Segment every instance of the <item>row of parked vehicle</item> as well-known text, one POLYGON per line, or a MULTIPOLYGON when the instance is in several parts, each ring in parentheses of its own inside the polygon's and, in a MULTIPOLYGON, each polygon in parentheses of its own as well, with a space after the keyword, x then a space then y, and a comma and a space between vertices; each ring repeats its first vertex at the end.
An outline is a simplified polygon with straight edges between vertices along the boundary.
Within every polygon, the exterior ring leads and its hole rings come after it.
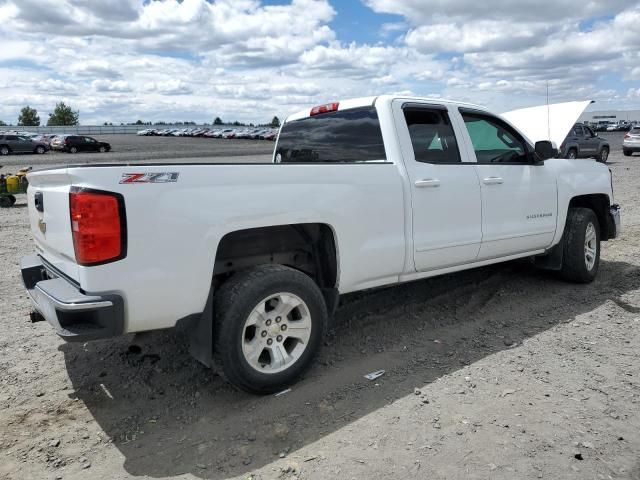
POLYGON ((600 132, 615 132, 613 131, 627 132, 631 130, 640 126, 636 121, 632 122, 613 122, 597 124, 593 124, 591 125, 594 130, 600 132))
POLYGON ((28 132, 11 131, 9 132, 0 132, 0 155, 5 155, 23 153, 32 153, 43 154, 51 150, 55 150, 69 153, 86 152, 99 152, 104 153, 111 150, 111 146, 109 143, 96 140, 95 138, 81 135, 40 134, 36 134, 28 132))
POLYGON ((227 127, 225 128, 189 128, 177 129, 173 128, 163 129, 145 129, 137 132, 137 135, 144 136, 165 136, 188 137, 225 138, 226 139, 241 139, 268 140, 275 141, 278 133, 278 128, 253 127, 249 128, 245 127, 227 127))

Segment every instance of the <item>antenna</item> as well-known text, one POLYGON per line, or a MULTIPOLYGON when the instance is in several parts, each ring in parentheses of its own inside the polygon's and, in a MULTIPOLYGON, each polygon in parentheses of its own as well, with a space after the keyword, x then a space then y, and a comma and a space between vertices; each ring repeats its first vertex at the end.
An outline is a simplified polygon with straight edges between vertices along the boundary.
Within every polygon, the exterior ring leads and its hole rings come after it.
POLYGON ((549 83, 547 79, 546 84, 546 96, 547 112, 548 136, 548 140, 551 141, 550 134, 550 117, 549 96, 549 83))

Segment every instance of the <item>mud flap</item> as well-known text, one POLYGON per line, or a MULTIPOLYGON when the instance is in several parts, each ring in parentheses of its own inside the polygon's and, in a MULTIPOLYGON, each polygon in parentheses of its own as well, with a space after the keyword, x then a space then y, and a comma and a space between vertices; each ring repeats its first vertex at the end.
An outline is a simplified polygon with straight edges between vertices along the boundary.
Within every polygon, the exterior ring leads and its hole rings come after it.
POLYGON ((533 260, 534 265, 539 268, 558 271, 562 268, 564 248, 564 234, 559 243, 546 252, 545 254, 534 257, 533 260))
POLYGON ((201 314, 193 317, 188 327, 189 347, 190 354, 197 360, 206 366, 211 368, 213 363, 212 359, 213 345, 213 325, 214 311, 213 304, 213 285, 210 290, 204 310, 201 314))

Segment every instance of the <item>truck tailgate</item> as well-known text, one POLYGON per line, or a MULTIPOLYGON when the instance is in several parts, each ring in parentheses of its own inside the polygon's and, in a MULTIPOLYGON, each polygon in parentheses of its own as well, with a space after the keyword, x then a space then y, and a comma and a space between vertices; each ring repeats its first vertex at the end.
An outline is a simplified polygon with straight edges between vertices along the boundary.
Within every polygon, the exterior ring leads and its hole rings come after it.
POLYGON ((66 168, 39 172, 33 172, 29 174, 29 187, 27 195, 31 230, 38 252, 43 259, 70 278, 77 281, 79 274, 75 256, 70 222, 69 203, 69 192, 71 181, 66 168))

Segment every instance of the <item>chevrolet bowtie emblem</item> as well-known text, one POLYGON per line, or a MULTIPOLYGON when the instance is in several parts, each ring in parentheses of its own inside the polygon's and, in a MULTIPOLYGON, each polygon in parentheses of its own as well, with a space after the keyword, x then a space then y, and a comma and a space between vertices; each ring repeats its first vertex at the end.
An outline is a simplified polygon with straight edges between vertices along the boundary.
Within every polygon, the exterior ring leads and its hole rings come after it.
POLYGON ((38 220, 38 225, 39 229, 42 233, 44 236, 46 233, 46 227, 47 229, 46 223, 41 219, 38 220))

